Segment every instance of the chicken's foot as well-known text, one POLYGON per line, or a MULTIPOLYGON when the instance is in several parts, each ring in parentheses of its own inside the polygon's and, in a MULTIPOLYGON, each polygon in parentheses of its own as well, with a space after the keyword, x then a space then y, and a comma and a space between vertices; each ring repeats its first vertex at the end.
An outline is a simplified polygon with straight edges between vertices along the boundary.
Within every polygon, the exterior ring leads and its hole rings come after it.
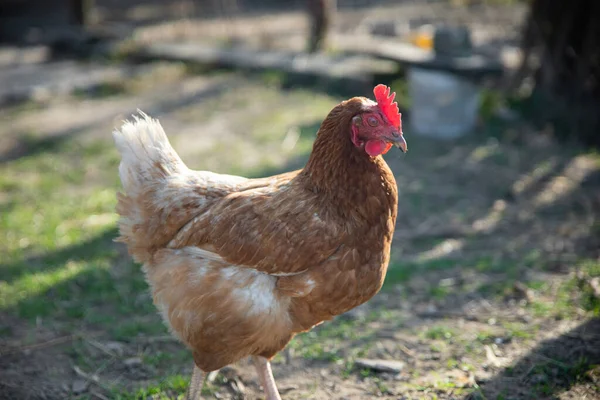
POLYGON ((272 372, 270 362, 266 358, 258 356, 253 356, 252 359, 254 364, 260 381, 266 396, 266 400, 281 400, 272 372))
POLYGON ((206 377, 204 372, 194 365, 194 367, 190 382, 188 389, 186 393, 185 400, 201 400, 201 394, 204 383, 206 377))

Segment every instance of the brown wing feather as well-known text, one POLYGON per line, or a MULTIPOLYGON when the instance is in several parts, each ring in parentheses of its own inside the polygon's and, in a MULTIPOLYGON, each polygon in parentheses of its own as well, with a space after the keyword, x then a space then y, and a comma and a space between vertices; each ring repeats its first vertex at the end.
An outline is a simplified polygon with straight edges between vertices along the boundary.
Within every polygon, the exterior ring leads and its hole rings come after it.
POLYGON ((316 208, 315 194, 295 184, 295 173, 273 177, 269 179, 251 180, 238 191, 229 194, 213 204, 207 212, 199 214, 183 228, 168 246, 172 248, 194 246, 212 251, 219 255, 227 262, 235 265, 251 267, 259 271, 271 274, 290 274, 304 271, 327 260, 342 245, 343 235, 338 224, 328 223, 316 208))

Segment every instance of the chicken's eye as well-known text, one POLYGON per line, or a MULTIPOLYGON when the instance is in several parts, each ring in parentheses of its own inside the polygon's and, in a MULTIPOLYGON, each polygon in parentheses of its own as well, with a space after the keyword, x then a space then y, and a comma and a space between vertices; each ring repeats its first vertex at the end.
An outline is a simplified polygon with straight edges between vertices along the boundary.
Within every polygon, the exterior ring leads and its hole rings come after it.
POLYGON ((376 127, 378 125, 379 121, 374 117, 372 116, 367 119, 368 124, 372 127, 376 127))

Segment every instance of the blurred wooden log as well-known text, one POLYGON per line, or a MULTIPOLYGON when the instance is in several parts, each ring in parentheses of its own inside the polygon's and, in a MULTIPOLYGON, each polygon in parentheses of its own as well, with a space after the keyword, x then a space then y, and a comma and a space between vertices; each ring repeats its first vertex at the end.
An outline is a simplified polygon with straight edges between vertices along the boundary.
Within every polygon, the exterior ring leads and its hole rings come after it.
POLYGON ((81 26, 85 26, 89 21, 89 16, 91 11, 93 7, 93 0, 69 0, 69 9, 71 22, 75 25, 81 26))
POLYGON ((476 52, 464 57, 440 57, 434 51, 421 49, 411 44, 383 38, 376 38, 364 35, 332 35, 332 42, 336 49, 355 54, 364 54, 383 59, 394 61, 402 64, 424 68, 452 72, 460 75, 476 77, 491 75, 498 76, 503 73, 504 67, 500 59, 485 56, 476 52))
POLYGON ((390 61, 380 60, 364 55, 329 56, 324 54, 313 54, 273 51, 262 51, 239 49, 227 49, 199 44, 152 44, 138 51, 137 56, 143 59, 156 59, 191 62, 214 67, 230 67, 251 70, 274 70, 282 72, 294 77, 298 81, 310 83, 329 81, 335 81, 341 86, 345 86, 355 92, 364 92, 365 96, 370 92, 375 75, 379 77, 397 73, 398 65, 390 61))
POLYGON ((391 360, 369 359, 356 359, 355 365, 360 368, 364 368, 379 372, 398 373, 402 371, 405 367, 405 363, 398 361, 391 360))
POLYGON ((552 123, 558 135, 575 135, 579 139, 592 145, 600 146, 600 137, 597 133, 600 128, 600 64, 600 3, 596 0, 575 0, 566 2, 559 0, 533 0, 530 5, 530 9, 523 35, 524 50, 528 56, 524 58, 518 79, 523 79, 526 71, 533 71, 535 86, 529 101, 531 114, 542 124, 552 123), (538 57, 529 57, 529 53, 535 53, 538 57))
POLYGON ((332 22, 332 18, 335 11, 335 0, 307 0, 307 9, 310 21, 310 34, 308 47, 308 51, 312 53, 318 51, 323 50, 325 44, 326 36, 332 22))

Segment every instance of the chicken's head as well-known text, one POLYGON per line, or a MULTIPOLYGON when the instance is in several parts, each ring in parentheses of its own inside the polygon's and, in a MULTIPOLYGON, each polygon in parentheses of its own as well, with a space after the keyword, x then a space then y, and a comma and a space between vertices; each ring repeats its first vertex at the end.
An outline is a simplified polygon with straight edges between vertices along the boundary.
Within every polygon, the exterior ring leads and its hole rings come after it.
POLYGON ((368 104, 363 104, 363 108, 360 113, 354 116, 351 123, 351 139, 355 146, 364 150, 369 155, 373 157, 383 154, 385 154, 394 144, 404 152, 407 152, 407 143, 403 137, 401 121, 401 116, 396 102, 394 102, 395 93, 390 93, 390 88, 381 84, 373 88, 377 103, 368 100, 368 104))

